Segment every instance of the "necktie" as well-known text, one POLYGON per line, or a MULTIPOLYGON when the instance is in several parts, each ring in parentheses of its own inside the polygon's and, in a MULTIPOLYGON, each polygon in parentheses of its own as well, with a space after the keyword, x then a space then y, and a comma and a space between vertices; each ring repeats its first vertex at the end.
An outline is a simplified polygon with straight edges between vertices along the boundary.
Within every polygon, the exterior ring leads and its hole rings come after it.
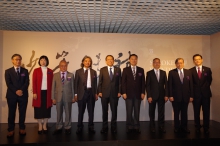
POLYGON ((158 70, 156 70, 156 76, 159 83, 159 77, 158 70))
POLYGON ((110 79, 112 80, 113 77, 112 68, 110 68, 110 79))
POLYGON ((133 71, 131 72, 133 72, 134 80, 136 79, 135 67, 133 67, 133 71))
POLYGON ((201 74, 200 67, 198 67, 198 74, 199 80, 201 78, 201 74))
POLYGON ((18 75, 19 77, 20 71, 19 73, 19 68, 16 68, 17 77, 18 75))
POLYGON ((88 73, 88 69, 85 70, 84 79, 84 88, 87 89, 87 83, 88 73))
POLYGON ((184 79, 182 71, 180 69, 180 79, 183 84, 183 77, 184 79))
POLYGON ((61 77, 62 85, 64 85, 64 79, 65 81, 64 74, 66 73, 62 73, 62 79, 61 77))

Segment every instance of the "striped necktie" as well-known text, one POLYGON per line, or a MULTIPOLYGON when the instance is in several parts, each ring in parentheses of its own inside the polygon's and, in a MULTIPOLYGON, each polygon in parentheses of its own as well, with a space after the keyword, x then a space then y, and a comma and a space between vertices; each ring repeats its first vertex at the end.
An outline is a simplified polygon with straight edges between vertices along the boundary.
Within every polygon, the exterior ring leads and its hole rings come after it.
POLYGON ((64 79, 65 81, 64 74, 66 73, 62 73, 62 79, 61 77, 62 85, 64 85, 64 79))
POLYGON ((134 78, 135 81, 136 78, 135 67, 131 67, 134 68, 132 70, 134 78))

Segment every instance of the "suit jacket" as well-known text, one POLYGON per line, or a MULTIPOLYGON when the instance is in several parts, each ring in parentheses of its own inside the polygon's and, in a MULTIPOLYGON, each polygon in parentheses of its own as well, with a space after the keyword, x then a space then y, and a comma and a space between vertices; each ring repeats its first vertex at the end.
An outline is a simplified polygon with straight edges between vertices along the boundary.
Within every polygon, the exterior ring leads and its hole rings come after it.
POLYGON ((122 78, 122 94, 127 94, 127 98, 132 98, 136 97, 137 99, 141 99, 141 94, 145 94, 145 80, 144 69, 140 67, 137 66, 136 73, 136 77, 135 81, 134 78, 131 67, 127 67, 123 69, 122 78))
POLYGON ((159 98, 164 98, 166 95, 168 98, 168 84, 167 79, 166 72, 162 70, 158 70, 160 71, 159 74, 159 82, 158 82, 154 69, 153 69, 149 71, 148 70, 146 77, 146 86, 147 98, 152 97, 153 100, 157 100, 159 98))
POLYGON ((174 69, 170 71, 169 70, 168 81, 169 97, 173 97, 174 98, 174 102, 181 102, 183 100, 185 102, 189 102, 190 97, 194 98, 193 97, 193 88, 192 75, 190 70, 184 69, 183 70, 184 74, 183 83, 182 85, 178 72, 178 70, 176 69, 174 69))
POLYGON ((117 97, 119 92, 120 94, 121 92, 121 69, 117 67, 114 67, 114 74, 112 80, 110 79, 109 70, 108 72, 108 68, 107 66, 102 68, 101 67, 99 78, 98 93, 102 93, 102 96, 105 97, 110 97, 111 94, 113 97, 117 97))
POLYGON ((66 102, 72 102, 72 99, 74 99, 74 75, 72 73, 68 72, 67 72, 65 81, 64 82, 64 86, 62 83, 61 76, 60 72, 58 72, 54 74, 52 85, 52 97, 53 101, 55 98, 56 102, 60 102, 62 99, 66 102))
MULTIPOLYGON (((33 73, 32 81, 33 89, 33 94, 37 94, 37 100, 33 99, 33 104, 31 104, 35 107, 41 107, 41 88, 43 75, 42 68, 40 67, 38 68, 36 68, 33 73)), ((53 75, 53 71, 51 69, 47 68, 47 108, 48 108, 52 106, 51 93, 52 85, 53 75)))
POLYGON ((201 79, 199 79, 196 69, 196 67, 191 68, 190 70, 192 73, 193 80, 193 84, 194 98, 201 98, 201 95, 208 98, 213 96, 212 95, 211 91, 210 86, 212 82, 212 72, 210 68, 203 66, 202 67, 202 72, 201 70, 202 76, 201 74, 201 79))
MULTIPOLYGON (((80 69, 76 70, 75 76, 74 87, 75 94, 77 94, 78 100, 82 100, 83 96, 85 91, 83 83, 84 81, 84 76, 85 78, 84 73, 85 75, 84 70, 83 68, 80 69)), ((96 71, 90 68, 91 82, 92 93, 93 95, 97 94, 97 75, 96 71)))
POLYGON ((20 67, 20 75, 18 76, 16 72, 14 67, 10 68, 6 70, 5 71, 5 79, 7 87, 6 98, 14 98, 19 96, 16 93, 17 90, 21 90, 23 91, 23 95, 20 97, 27 98, 28 98, 28 91, 29 81, 29 77, 28 70, 22 67, 20 67))

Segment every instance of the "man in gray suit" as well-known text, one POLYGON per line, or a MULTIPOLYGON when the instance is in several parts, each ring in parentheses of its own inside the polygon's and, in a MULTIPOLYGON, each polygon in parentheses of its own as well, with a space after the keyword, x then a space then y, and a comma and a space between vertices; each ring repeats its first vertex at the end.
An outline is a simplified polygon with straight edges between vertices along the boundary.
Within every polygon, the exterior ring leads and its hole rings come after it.
POLYGON ((108 104, 110 104, 111 109, 112 113, 111 126, 111 132, 113 133, 117 133, 117 123, 116 125, 117 119, 117 113, 118 101, 121 96, 121 69, 113 66, 114 62, 114 57, 111 55, 107 55, 105 61, 106 59, 106 64, 108 65, 100 69, 99 83, 98 90, 99 96, 101 99, 103 114, 102 116, 103 120, 103 124, 102 128, 101 133, 107 133, 108 129, 108 104))
POLYGON ((78 103, 78 128, 76 132, 76 134, 78 134, 82 133, 83 123, 83 118, 86 107, 87 105, 87 108, 89 116, 89 124, 88 122, 89 133, 95 133, 93 120, 94 118, 94 112, 95 102, 98 98, 97 93, 97 76, 96 71, 91 68, 92 64, 92 60, 91 57, 87 56, 86 56, 82 59, 81 68, 77 70, 76 71, 75 75, 74 88, 75 94, 75 98, 78 103))
POLYGON ((62 60, 59 65, 60 71, 54 74, 52 85, 52 96, 53 104, 56 104, 57 114, 57 119, 56 130, 54 131, 54 135, 59 134, 62 132, 63 122, 63 108, 65 112, 65 125, 64 123, 65 132, 67 135, 71 133, 71 117, 72 103, 76 102, 75 101, 74 96, 74 75, 71 73, 67 71, 67 62, 63 60, 62 60))

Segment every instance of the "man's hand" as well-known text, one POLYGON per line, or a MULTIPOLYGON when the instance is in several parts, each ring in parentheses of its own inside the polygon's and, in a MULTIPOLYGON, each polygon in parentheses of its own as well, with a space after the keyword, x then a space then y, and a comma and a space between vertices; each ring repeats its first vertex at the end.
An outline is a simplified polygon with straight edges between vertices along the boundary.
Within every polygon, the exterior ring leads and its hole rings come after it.
POLYGON ((142 101, 145 97, 145 94, 142 93, 141 96, 142 101))
POLYGON ((152 101, 152 97, 149 97, 148 99, 147 97, 148 103, 152 103, 153 99, 152 101))
POLYGON ((101 98, 102 97, 102 93, 100 93, 97 95, 101 98))
POLYGON ((98 95, 96 93, 95 95, 95 99, 97 102, 98 98, 98 95))
POLYGON ((16 93, 18 96, 22 96, 23 95, 23 91, 21 90, 17 90, 16 93))
POLYGON ((53 100, 53 104, 56 105, 56 100, 53 100))
POLYGON ((169 101, 168 100, 168 97, 164 97, 165 102, 169 101))
POLYGON ((192 96, 191 98, 190 96, 190 102, 194 101, 193 100, 192 96))
POLYGON ((119 94, 118 92, 118 98, 122 97, 121 96, 120 92, 119 94))
POLYGON ((37 94, 33 94, 33 99, 36 100, 37 98, 37 94))
POLYGON ((175 98, 171 97, 169 99, 170 102, 173 102, 175 100, 173 99, 175 98))
POLYGON ((123 99, 127 99, 127 95, 125 94, 121 95, 123 96, 123 99))

